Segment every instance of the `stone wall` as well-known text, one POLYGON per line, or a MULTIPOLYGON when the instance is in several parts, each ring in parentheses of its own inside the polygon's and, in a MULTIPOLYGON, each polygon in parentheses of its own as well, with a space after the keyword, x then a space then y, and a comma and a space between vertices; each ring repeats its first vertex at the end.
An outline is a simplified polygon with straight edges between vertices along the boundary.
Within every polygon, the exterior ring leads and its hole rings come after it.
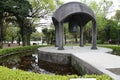
POLYGON ((60 64, 70 64, 71 62, 71 58, 70 54, 66 54, 58 53, 53 53, 49 52, 39 51, 38 57, 38 61, 41 60, 50 62, 60 64))
POLYGON ((38 56, 38 63, 41 59, 43 61, 47 61, 52 63, 63 64, 67 64, 71 65, 77 70, 79 74, 102 74, 102 72, 92 66, 84 61, 71 54, 67 54, 59 53, 51 52, 39 51, 38 56))

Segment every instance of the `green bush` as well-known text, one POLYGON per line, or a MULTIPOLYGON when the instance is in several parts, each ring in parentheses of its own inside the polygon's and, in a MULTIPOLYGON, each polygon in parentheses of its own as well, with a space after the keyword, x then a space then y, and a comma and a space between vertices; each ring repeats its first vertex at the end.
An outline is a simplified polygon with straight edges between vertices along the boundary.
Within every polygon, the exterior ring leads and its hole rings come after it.
MULTIPOLYGON (((9 69, 5 67, 0 66, 0 80, 70 80, 70 78, 77 78, 80 76, 74 75, 68 75, 64 76, 58 75, 53 75, 41 74, 29 72, 27 72, 20 70, 15 70, 9 69)), ((113 80, 111 78, 105 75, 85 75, 82 77, 87 78, 96 78, 98 80, 113 80)))
POLYGON ((112 80, 112 78, 108 77, 110 76, 104 75, 98 75, 100 76, 96 75, 85 75, 82 77, 87 78, 96 78, 96 80, 112 80))
POLYGON ((110 48, 114 50, 120 50, 120 46, 111 46, 113 45, 107 46, 108 45, 104 46, 101 47, 103 47, 110 48))
POLYGON ((3 67, 0 66, 0 80, 69 80, 71 78, 75 78, 79 76, 75 75, 63 76, 57 75, 52 75, 42 74, 27 72, 19 70, 14 70, 3 67))
POLYGON ((101 46, 104 47, 109 48, 113 49, 113 50, 112 54, 117 55, 119 55, 120 57, 120 46, 114 46, 110 45, 112 46, 101 46))
POLYGON ((101 40, 97 40, 97 44, 102 44, 105 43, 101 40))
POLYGON ((42 45, 35 45, 33 46, 28 46, 20 47, 12 48, 0 49, 0 55, 3 55, 8 54, 14 52, 20 52, 24 51, 22 52, 29 50, 35 50, 40 47, 45 47, 42 45))

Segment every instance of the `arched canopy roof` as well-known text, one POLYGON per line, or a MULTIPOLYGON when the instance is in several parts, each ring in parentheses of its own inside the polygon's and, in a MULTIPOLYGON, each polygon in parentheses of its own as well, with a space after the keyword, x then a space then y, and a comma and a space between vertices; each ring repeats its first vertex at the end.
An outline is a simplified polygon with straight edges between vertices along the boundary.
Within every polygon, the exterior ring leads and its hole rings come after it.
POLYGON ((83 25, 84 26, 88 21, 92 20, 96 22, 95 17, 93 12, 89 7, 82 3, 78 2, 69 2, 71 3, 67 3, 58 8, 53 15, 52 19, 54 24, 56 24, 58 22, 70 22, 70 20, 73 20, 79 24, 77 25, 83 25))

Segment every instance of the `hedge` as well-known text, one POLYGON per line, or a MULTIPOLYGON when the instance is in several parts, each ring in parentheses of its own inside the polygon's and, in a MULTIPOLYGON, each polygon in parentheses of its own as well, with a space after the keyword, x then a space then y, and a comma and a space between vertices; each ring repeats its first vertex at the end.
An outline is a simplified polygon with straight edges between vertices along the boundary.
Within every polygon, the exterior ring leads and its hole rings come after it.
MULTIPOLYGON (((72 78, 79 78, 79 76, 75 75, 68 75, 64 76, 58 75, 53 75, 41 74, 29 72, 26 72, 21 70, 17 70, 9 69, 5 67, 0 66, 0 80, 70 80, 72 78)), ((96 78, 96 80, 113 80, 111 78, 105 75, 85 75, 81 78, 85 77, 86 78, 96 78)))
POLYGON ((111 46, 113 45, 107 46, 108 45, 104 46, 100 46, 103 47, 110 48, 114 50, 120 50, 120 46, 111 46))
POLYGON ((110 45, 112 46, 100 46, 102 47, 109 48, 113 49, 113 52, 111 54, 117 55, 120 56, 120 46, 114 46, 110 45))
POLYGON ((14 52, 18 52, 30 50, 35 50, 40 47, 45 47, 42 45, 35 45, 33 46, 23 46, 14 48, 10 48, 0 49, 0 55, 10 54, 10 53, 14 52))

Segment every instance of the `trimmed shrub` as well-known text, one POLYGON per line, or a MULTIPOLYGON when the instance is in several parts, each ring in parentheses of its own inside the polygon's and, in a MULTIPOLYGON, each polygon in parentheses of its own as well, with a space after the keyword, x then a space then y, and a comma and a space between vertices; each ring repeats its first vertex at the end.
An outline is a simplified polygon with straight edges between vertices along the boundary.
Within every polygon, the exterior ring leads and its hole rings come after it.
POLYGON ((103 46, 101 47, 109 48, 113 49, 113 50, 112 54, 120 56, 120 46, 103 46))
POLYGON ((96 80, 112 80, 112 78, 108 77, 110 76, 104 75, 98 75, 100 76, 96 75, 85 75, 82 77, 87 78, 96 78, 96 80))
MULTIPOLYGON (((53 75, 41 74, 29 72, 27 72, 20 70, 15 70, 9 69, 5 67, 0 66, 0 80, 70 80, 72 78, 79 78, 79 76, 75 75, 68 75, 64 76, 58 75, 53 75)), ((113 80, 111 78, 106 75, 85 75, 81 78, 85 77, 83 78, 96 78, 96 80, 113 80)))
POLYGON ((75 75, 63 76, 57 75, 53 75, 41 74, 35 73, 27 72, 20 70, 14 70, 3 67, 0 66, 0 80, 69 80, 71 78, 75 78, 79 76, 75 75))
POLYGON ((40 47, 46 47, 42 45, 35 45, 33 46, 26 46, 13 48, 0 49, 0 55, 11 54, 9 53, 18 52, 22 52, 30 50, 33 50, 31 51, 35 50, 40 47))

